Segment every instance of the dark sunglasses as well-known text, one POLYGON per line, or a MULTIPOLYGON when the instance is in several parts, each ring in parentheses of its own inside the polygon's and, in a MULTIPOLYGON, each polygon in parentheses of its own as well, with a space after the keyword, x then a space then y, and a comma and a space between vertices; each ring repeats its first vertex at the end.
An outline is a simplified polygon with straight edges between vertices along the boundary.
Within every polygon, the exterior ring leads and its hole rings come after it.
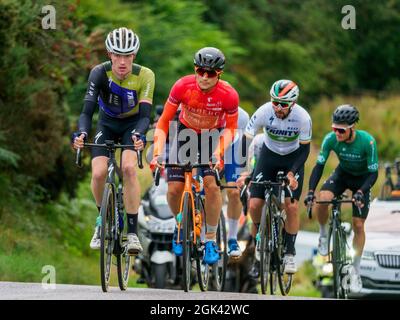
POLYGON ((344 128, 340 128, 332 126, 332 130, 335 132, 339 132, 337 133, 342 134, 346 133, 346 130, 352 127, 353 126, 349 126, 344 128))
POLYGON ((196 67, 195 70, 195 71, 199 76, 203 77, 206 72, 208 77, 209 78, 214 78, 221 74, 221 71, 212 70, 208 70, 200 67, 196 67))
POLYGON ((272 101, 273 106, 276 107, 281 107, 283 109, 289 108, 291 104, 290 102, 286 102, 272 101))

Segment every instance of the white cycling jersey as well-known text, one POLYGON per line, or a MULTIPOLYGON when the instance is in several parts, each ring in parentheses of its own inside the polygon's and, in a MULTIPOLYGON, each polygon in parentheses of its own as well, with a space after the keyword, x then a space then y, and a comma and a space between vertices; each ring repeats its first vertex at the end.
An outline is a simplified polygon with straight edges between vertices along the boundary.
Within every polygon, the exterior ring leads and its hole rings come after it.
POLYGON ((268 102, 263 105, 254 113, 245 129, 245 133, 254 137, 257 133, 259 129, 263 128, 264 132, 264 142, 268 149, 280 155, 286 155, 293 152, 299 148, 299 141, 303 142, 310 141, 312 136, 312 126, 311 117, 305 109, 299 105, 295 104, 288 116, 284 119, 277 118, 271 102, 268 102))

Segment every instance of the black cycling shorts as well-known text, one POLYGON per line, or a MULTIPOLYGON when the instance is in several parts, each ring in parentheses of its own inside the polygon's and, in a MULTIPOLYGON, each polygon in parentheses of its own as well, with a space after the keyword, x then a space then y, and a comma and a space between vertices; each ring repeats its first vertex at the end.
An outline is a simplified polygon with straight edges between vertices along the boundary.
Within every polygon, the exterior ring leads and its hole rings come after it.
MULTIPOLYGON (((120 118, 113 118, 100 111, 100 114, 93 143, 100 144, 104 144, 105 140, 113 140, 117 143, 119 142, 125 145, 132 145, 132 151, 133 149, 132 131, 136 128, 139 121, 138 114, 132 117, 119 119, 120 118)), ((104 148, 92 148, 91 152, 92 156, 92 159, 99 156, 104 156, 109 157, 108 150, 104 148)))
MULTIPOLYGON (((218 144, 220 129, 215 129, 208 133, 200 134, 191 129, 186 127, 185 125, 178 121, 177 135, 174 137, 175 141, 170 141, 170 144, 175 144, 177 148, 174 147, 170 149, 170 153, 168 159, 170 163, 182 163, 189 160, 192 163, 207 163, 210 159, 218 144)), ((181 168, 167 168, 167 182, 175 181, 184 182, 184 170, 181 168)), ((215 176, 214 172, 210 169, 202 169, 202 176, 215 176)))
MULTIPOLYGON (((287 155, 280 155, 272 151, 264 144, 260 152, 260 154, 257 160, 256 167, 253 173, 252 180, 265 181, 276 181, 277 174, 279 171, 283 171, 285 175, 291 168, 293 164, 297 159, 299 149, 287 155)), ((298 201, 301 195, 304 177, 304 165, 294 174, 298 182, 298 188, 293 191, 293 197, 298 201)), ((250 198, 254 198, 265 199, 265 187, 263 186, 251 184, 250 189, 250 198)), ((278 192, 278 187, 274 187, 274 192, 276 196, 278 192)), ((289 193, 285 189, 285 197, 289 197, 289 193)))
MULTIPOLYGON (((326 180, 320 190, 330 191, 336 196, 341 195, 346 189, 350 189, 353 194, 360 189, 369 174, 358 176, 353 175, 344 171, 339 165, 333 172, 330 177, 326 180)), ((361 216, 356 205, 354 203, 352 206, 353 217, 356 217, 366 219, 368 215, 370 204, 370 200, 371 194, 369 189, 364 195, 364 206, 361 210, 361 216)))

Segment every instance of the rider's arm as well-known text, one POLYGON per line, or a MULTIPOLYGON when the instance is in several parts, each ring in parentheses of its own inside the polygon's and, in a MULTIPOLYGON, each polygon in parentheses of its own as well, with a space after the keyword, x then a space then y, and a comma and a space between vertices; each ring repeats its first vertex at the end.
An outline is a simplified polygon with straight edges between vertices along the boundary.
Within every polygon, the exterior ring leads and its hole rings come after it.
POLYGON ((292 166, 290 170, 294 175, 298 170, 298 169, 302 167, 306 161, 309 155, 310 151, 310 144, 309 142, 307 143, 300 143, 299 151, 295 161, 292 166))
POLYGON ((316 188, 320 180, 323 173, 324 167, 324 165, 322 164, 317 163, 314 167, 311 174, 309 181, 309 191, 315 191, 316 188))
POLYGON ((166 139, 169 129, 169 122, 173 120, 176 114, 178 108, 178 104, 171 103, 169 100, 165 104, 163 112, 157 123, 157 124, 154 136, 154 157, 160 156, 162 154, 166 139))
POLYGON ((378 177, 378 171, 374 172, 370 172, 363 184, 359 190, 361 190, 364 194, 370 190, 371 188, 375 183, 378 177))
POLYGON ((299 138, 300 145, 298 154, 296 160, 293 164, 290 170, 294 175, 298 170, 298 169, 302 167, 306 161, 309 155, 310 151, 310 144, 312 136, 312 123, 311 118, 309 115, 302 121, 301 128, 299 138))
POLYGON ((324 168, 326 162, 329 156, 330 152, 332 148, 332 143, 335 143, 336 139, 335 135, 332 131, 332 133, 328 133, 324 138, 319 155, 317 159, 317 162, 315 166, 312 171, 309 182, 309 190, 314 191, 318 184, 321 178, 324 168))
POLYGON ((367 161, 369 174, 360 189, 363 193, 366 193, 375 183, 378 177, 378 161, 377 148, 375 139, 371 136, 370 140, 368 144, 366 154, 367 152, 367 161))
POLYGON ((147 131, 149 127, 150 123, 150 119, 151 109, 152 105, 150 103, 146 102, 140 102, 139 105, 139 116, 140 120, 137 124, 135 133, 136 132, 144 135, 147 131))
POLYGON ((215 152, 217 156, 222 157, 223 157, 224 153, 224 150, 226 150, 232 142, 235 135, 235 132, 237 128, 238 116, 238 111, 236 110, 237 111, 231 114, 226 113, 226 125, 220 138, 219 141, 218 145, 215 152))
POLYGON ((100 84, 105 73, 104 68, 101 64, 92 69, 89 76, 86 94, 84 100, 84 105, 83 110, 79 118, 78 124, 79 132, 88 135, 91 129, 92 122, 92 118, 97 106, 97 101, 99 93, 100 88, 100 84))
POLYGON ((155 78, 154 74, 150 69, 146 68, 142 68, 141 81, 141 87, 139 97, 139 114, 140 120, 136 128, 136 132, 139 132, 141 134, 145 134, 150 126, 150 118, 155 82, 155 78))

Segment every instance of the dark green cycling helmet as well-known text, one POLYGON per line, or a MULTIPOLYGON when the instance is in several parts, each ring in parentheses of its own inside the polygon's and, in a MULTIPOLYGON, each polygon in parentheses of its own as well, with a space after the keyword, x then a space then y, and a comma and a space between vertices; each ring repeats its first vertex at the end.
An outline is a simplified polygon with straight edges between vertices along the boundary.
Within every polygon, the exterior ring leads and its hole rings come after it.
POLYGON ((351 125, 359 121, 359 111, 353 106, 349 104, 344 104, 346 105, 341 105, 337 107, 332 116, 332 122, 338 124, 346 124, 351 125))

